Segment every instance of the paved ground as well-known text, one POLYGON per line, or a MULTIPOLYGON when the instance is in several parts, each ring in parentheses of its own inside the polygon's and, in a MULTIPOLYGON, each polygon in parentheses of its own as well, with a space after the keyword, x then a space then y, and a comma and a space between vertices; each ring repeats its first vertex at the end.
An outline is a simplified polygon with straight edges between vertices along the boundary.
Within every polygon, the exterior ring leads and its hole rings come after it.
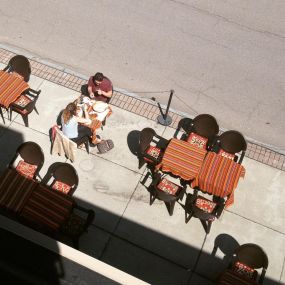
MULTIPOLYGON (((188 224, 184 224, 184 213, 182 207, 177 204, 172 217, 168 215, 165 205, 157 200, 151 207, 147 190, 140 184, 146 169, 138 170, 138 162, 134 152, 134 146, 139 130, 145 127, 152 127, 165 138, 171 138, 175 130, 169 127, 164 127, 151 120, 117 107, 113 106, 114 113, 109 119, 101 135, 105 138, 111 138, 115 144, 115 148, 104 155, 98 155, 94 148, 89 155, 84 150, 78 150, 76 161, 73 165, 79 173, 80 183, 75 195, 79 202, 95 210, 96 218, 88 233, 81 238, 81 250, 86 253, 152 284, 192 284, 203 285, 213 284, 217 276, 228 265, 228 256, 238 244, 253 242, 263 247, 269 258, 269 265, 264 284, 285 284, 285 255, 284 250, 285 242, 284 203, 283 186, 285 182, 285 172, 245 157, 244 163, 247 173, 245 179, 240 181, 235 196, 235 204, 224 212, 223 216, 214 223, 210 234, 206 235, 199 221, 193 218, 188 224), (215 244, 219 249, 214 253, 215 244)), ((0 170, 2 170, 11 159, 18 145, 24 141, 34 141, 42 146, 45 156, 45 162, 40 174, 43 176, 52 162, 65 161, 63 157, 51 156, 49 152, 50 146, 48 130, 55 121, 56 115, 67 103, 74 100, 80 93, 32 75, 30 82, 31 88, 43 90, 36 105, 40 115, 34 112, 29 116, 31 128, 24 128, 21 117, 13 115, 13 122, 0 123, 0 170)), ((75 273, 80 277, 80 272, 75 273)))
POLYGON ((260 142, 272 145, 285 151, 284 113, 285 103, 284 97, 285 51, 285 24, 284 20, 285 4, 282 0, 269 1, 249 0, 239 1, 183 0, 179 1, 163 0, 94 1, 90 0, 75 2, 64 0, 59 2, 30 0, 28 1, 2 0, 0 10, 0 42, 23 48, 36 54, 38 58, 49 60, 87 75, 99 71, 106 73, 113 81, 116 87, 123 88, 148 98, 154 96, 163 103, 167 102, 168 94, 160 91, 175 89, 175 95, 172 106, 193 116, 200 113, 212 113, 224 128, 241 130, 245 135, 260 142))

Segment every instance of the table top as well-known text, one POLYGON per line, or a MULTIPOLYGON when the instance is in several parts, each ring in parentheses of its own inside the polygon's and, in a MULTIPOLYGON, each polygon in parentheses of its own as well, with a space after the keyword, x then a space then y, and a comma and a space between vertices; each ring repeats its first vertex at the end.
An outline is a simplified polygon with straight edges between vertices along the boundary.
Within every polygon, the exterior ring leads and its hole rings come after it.
POLYGON ((170 141, 166 149, 161 162, 156 168, 166 172, 170 172, 175 175, 180 177, 185 180, 190 180, 194 179, 197 175, 202 165, 202 163, 207 152, 206 150, 193 145, 188 142, 173 138, 170 141))
POLYGON ((197 187, 202 190, 210 194, 224 198, 224 197, 228 197, 226 204, 226 207, 233 203, 233 192, 237 186, 240 177, 244 177, 245 173, 245 168, 241 165, 228 158, 224 157, 213 152, 209 152, 206 156, 200 171, 192 183, 190 187, 197 187))
POLYGON ((0 177, 0 207, 5 209, 12 213, 16 214, 20 213, 33 190, 37 185, 37 183, 21 175, 14 169, 7 168, 4 172, 0 177))
POLYGON ((0 105, 4 106, 4 107, 8 108, 10 104, 14 102, 23 92, 29 88, 29 85, 24 81, 23 77, 14 72, 12 73, 8 73, 2 70, 0 70, 0 105))
POLYGON ((38 228, 50 231, 57 231, 67 220, 73 208, 74 200, 72 197, 52 189, 47 186, 25 177, 20 174, 14 169, 7 168, 0 177, 0 207, 6 211, 22 218, 30 224, 35 226, 38 228))

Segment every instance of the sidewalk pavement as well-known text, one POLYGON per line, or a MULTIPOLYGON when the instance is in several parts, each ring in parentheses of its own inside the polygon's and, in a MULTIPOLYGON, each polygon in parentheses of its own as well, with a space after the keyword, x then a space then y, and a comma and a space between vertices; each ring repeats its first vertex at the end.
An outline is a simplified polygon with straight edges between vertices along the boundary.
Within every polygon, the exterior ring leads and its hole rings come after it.
MULTIPOLYGON (((113 113, 107 120, 107 124, 99 134, 105 139, 112 139, 115 145, 114 149, 103 155, 97 154, 96 148, 92 148, 89 156, 84 150, 78 149, 74 165, 79 175, 79 185, 74 195, 82 204, 95 210, 96 218, 88 233, 80 239, 80 248, 83 252, 152 284, 191 284, 204 285, 213 284, 218 275, 228 264, 229 255, 237 244, 256 243, 264 249, 270 261, 264 284, 285 284, 285 220, 285 198, 283 186, 285 185, 285 172, 245 157, 243 164, 246 169, 246 176, 239 183, 235 193, 235 204, 224 212, 221 218, 213 223, 210 234, 206 235, 199 219, 192 218, 188 224, 184 224, 184 211, 180 205, 176 204, 173 216, 169 216, 164 203, 156 200, 152 206, 149 205, 149 194, 140 183, 146 168, 138 169, 138 160, 132 148, 132 144, 137 137, 139 131, 146 127, 151 127, 160 135, 166 138, 171 138, 175 132, 174 128, 161 126, 154 121, 112 105, 113 113), (219 250, 214 250, 217 245, 219 250)), ((41 89, 42 92, 37 103, 38 115, 33 111, 29 116, 29 128, 25 128, 21 117, 13 113, 12 123, 6 119, 6 124, 0 123, 0 172, 4 169, 13 156, 18 145, 24 141, 34 141, 42 146, 45 156, 45 163, 39 174, 43 177, 50 165, 57 161, 67 161, 64 157, 50 155, 49 128, 54 124, 57 114, 70 102, 77 98, 80 93, 32 75, 29 85, 34 89, 41 89)), ((86 277, 81 276, 81 281, 86 277)))

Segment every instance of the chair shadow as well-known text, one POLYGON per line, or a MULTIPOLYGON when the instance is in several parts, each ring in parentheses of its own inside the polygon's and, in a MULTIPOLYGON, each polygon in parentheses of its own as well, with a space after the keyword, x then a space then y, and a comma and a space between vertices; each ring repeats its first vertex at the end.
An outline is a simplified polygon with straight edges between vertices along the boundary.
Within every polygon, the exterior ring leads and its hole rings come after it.
POLYGON ((127 137, 127 143, 130 150, 133 155, 138 156, 139 150, 139 143, 140 131, 136 130, 134 130, 130 132, 127 137))

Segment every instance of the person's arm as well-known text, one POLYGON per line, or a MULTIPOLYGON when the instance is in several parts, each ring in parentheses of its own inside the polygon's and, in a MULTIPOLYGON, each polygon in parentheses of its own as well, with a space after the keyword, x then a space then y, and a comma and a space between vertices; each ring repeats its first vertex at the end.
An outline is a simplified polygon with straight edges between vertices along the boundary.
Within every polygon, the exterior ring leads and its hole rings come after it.
POLYGON ((90 124, 91 122, 91 120, 89 118, 87 119, 88 118, 76 117, 77 122, 83 124, 90 124))
POLYGON ((102 95, 109 98, 112 96, 112 90, 111 90, 107 92, 104 91, 99 89, 98 92, 97 90, 98 95, 102 95))
POLYGON ((91 84, 93 79, 92 78, 91 76, 88 82, 88 89, 87 87, 90 98, 94 98, 95 96, 94 92, 93 94, 92 85, 91 84))

